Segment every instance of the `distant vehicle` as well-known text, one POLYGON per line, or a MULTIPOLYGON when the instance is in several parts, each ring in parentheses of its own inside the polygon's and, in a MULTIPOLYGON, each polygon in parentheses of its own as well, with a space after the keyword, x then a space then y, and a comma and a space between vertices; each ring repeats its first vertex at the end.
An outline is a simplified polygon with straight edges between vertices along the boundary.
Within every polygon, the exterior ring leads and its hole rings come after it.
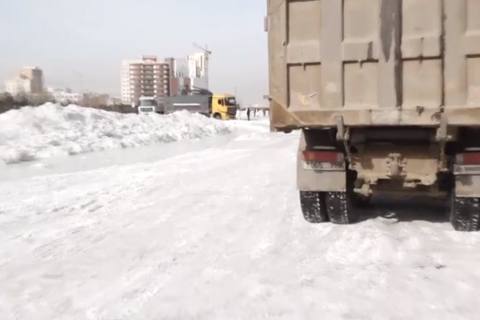
POLYGON ((157 112, 157 108, 158 104, 156 98, 157 97, 149 96, 143 96, 139 98, 139 104, 137 108, 138 114, 154 114, 157 112))
POLYGON ((231 120, 235 119, 238 108, 238 104, 234 95, 228 94, 213 94, 211 103, 212 107, 212 117, 217 118, 215 119, 231 120))
POLYGON ((183 95, 177 96, 166 97, 163 102, 166 114, 175 112, 180 111, 185 111, 202 114, 206 116, 210 117, 211 113, 211 97, 202 95, 183 95))
POLYGON ((234 95, 226 94, 214 94, 208 90, 194 87, 190 88, 187 87, 182 90, 181 95, 168 97, 165 97, 162 103, 164 107, 165 113, 170 113, 183 110, 194 112, 218 119, 227 120, 235 119, 238 107, 236 99, 234 95))

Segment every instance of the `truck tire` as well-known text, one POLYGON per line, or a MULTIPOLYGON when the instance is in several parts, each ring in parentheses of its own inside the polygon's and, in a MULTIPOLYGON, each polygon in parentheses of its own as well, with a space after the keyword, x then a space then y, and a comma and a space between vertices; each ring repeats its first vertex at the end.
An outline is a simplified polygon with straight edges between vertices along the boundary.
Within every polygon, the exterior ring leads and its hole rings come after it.
POLYGON ((214 119, 221 120, 222 118, 220 114, 216 113, 213 115, 213 117, 214 119))
POLYGON ((480 230, 480 198, 476 198, 456 197, 454 190, 451 194, 451 203, 449 215, 449 219, 452 226, 454 230, 458 231, 471 232, 480 230))
POLYGON ((326 209, 325 198, 325 192, 305 191, 299 191, 300 201, 301 208, 303 216, 305 220, 311 223, 320 223, 329 221, 328 216, 326 209))
POLYGON ((326 197, 326 204, 328 216, 330 221, 335 224, 350 224, 358 221, 358 215, 353 205, 352 200, 352 194, 349 192, 327 192, 326 197))
MULTIPOLYGON (((358 213, 355 209, 356 206, 362 206, 361 196, 353 192, 354 184, 357 175, 353 175, 348 169, 346 173, 347 177, 347 191, 339 192, 326 192, 326 204, 328 216, 330 221, 335 224, 350 224, 358 221, 358 213)), ((363 199, 363 204, 368 204, 368 198, 363 199)))

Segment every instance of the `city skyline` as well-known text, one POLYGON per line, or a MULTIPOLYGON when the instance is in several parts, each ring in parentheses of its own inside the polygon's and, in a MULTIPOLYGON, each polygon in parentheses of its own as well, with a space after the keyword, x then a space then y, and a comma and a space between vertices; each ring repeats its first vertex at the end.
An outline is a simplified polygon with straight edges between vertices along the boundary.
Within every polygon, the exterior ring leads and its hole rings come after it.
POLYGON ((147 54, 156 55, 160 58, 181 57, 197 51, 193 44, 207 45, 211 52, 209 73, 210 89, 220 92, 233 92, 237 88, 238 94, 243 100, 253 102, 259 101, 267 91, 268 70, 267 65, 267 42, 263 27, 266 3, 248 0, 229 7, 227 14, 221 9, 223 2, 208 0, 201 3, 191 1, 169 2, 163 0, 152 3, 126 0, 118 1, 71 1, 45 0, 39 1, 22 0, 15 2, 4 2, 0 4, 0 26, 9 31, 3 41, 8 49, 0 51, 0 76, 3 81, 25 64, 40 66, 47 76, 46 83, 74 88, 80 91, 98 91, 120 96, 119 80, 122 60, 147 54), (155 29, 148 23, 136 23, 134 17, 139 17, 144 21, 155 23, 155 29))
MULTIPOLYGON (((122 95, 124 68, 124 64, 127 62, 138 62, 144 59, 144 57, 154 57, 160 63, 167 63, 171 64, 171 77, 176 78, 197 78, 197 80, 206 80, 202 78, 208 78, 208 71, 203 64, 205 63, 202 58, 205 54, 204 52, 194 52, 182 57, 169 57, 165 58, 154 55, 144 55, 138 57, 123 59, 120 68, 121 72, 119 78, 120 93, 106 93, 111 95, 120 97, 122 95), (193 59, 196 65, 202 65, 195 71, 191 71, 197 66, 190 65, 193 59)), ((44 69, 40 66, 30 66, 25 64, 15 69, 10 76, 0 80, 0 91, 6 91, 15 94, 12 90, 12 82, 18 82, 18 77, 23 74, 25 70, 34 69, 40 70, 42 74, 41 87, 45 88, 68 88, 71 90, 78 92, 84 92, 74 85, 60 81, 53 82, 48 77, 44 77, 44 69)), ((208 81, 203 81, 206 83, 198 84, 191 81, 193 85, 208 88, 208 81)), ((17 84, 20 91, 31 92, 31 89, 26 89, 24 85, 17 84)), ((72 70, 79 77, 83 77, 78 71, 72 70)))

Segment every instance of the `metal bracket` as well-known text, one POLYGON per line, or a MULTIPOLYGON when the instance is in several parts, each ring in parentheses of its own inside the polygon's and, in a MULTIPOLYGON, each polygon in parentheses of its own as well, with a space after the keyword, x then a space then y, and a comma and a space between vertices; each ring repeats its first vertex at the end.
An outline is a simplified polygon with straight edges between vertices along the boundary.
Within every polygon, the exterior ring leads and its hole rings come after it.
POLYGON ((440 143, 440 147, 439 160, 438 167, 440 171, 444 172, 448 171, 448 167, 446 157, 445 151, 447 140, 448 142, 450 138, 448 134, 448 123, 446 115, 442 112, 439 117, 439 126, 437 129, 436 136, 436 140, 440 143))
POLYGON ((336 138, 338 141, 344 141, 345 139, 345 128, 344 124, 343 117, 342 115, 336 115, 336 125, 337 129, 336 138))
POLYGON ((345 150, 346 156, 346 160, 350 163, 350 167, 352 164, 352 157, 351 155, 349 142, 350 138, 350 132, 349 128, 345 128, 344 124, 343 117, 342 115, 336 115, 336 122, 337 130, 336 137, 337 141, 342 141, 345 150))
POLYGON ((448 141, 448 122, 445 113, 440 113, 439 120, 439 126, 437 129, 436 136, 436 140, 440 142, 442 141, 444 142, 448 141))
POLYGON ((386 174, 390 177, 397 177, 404 176, 405 174, 404 167, 405 169, 406 161, 400 153, 390 153, 385 160, 385 162, 387 166, 387 170, 386 174))

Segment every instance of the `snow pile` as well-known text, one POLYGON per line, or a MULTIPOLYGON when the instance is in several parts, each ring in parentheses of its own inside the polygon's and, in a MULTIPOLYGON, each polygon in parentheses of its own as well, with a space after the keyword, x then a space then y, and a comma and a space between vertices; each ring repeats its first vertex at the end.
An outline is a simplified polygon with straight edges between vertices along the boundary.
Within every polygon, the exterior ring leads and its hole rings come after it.
POLYGON ((224 123, 198 114, 192 114, 185 111, 165 116, 153 115, 122 114, 72 105, 65 107, 50 103, 37 107, 25 107, 18 110, 13 110, 0 115, 0 163, 11 164, 62 155, 72 155, 114 148, 127 148, 163 142, 171 142, 186 139, 197 139, 231 132, 230 128, 224 123))

